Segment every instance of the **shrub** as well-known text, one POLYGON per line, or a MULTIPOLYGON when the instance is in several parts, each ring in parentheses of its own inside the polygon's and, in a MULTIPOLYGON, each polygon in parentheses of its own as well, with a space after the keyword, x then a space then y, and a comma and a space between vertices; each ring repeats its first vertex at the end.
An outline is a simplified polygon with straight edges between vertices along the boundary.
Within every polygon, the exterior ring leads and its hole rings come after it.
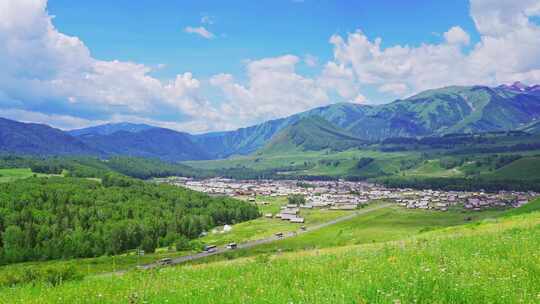
POLYGON ((81 280, 84 276, 76 270, 74 266, 49 266, 42 268, 34 268, 21 270, 17 269, 10 271, 5 271, 0 278, 0 287, 11 287, 22 284, 32 284, 41 283, 53 286, 58 286, 65 282, 70 281, 81 280))

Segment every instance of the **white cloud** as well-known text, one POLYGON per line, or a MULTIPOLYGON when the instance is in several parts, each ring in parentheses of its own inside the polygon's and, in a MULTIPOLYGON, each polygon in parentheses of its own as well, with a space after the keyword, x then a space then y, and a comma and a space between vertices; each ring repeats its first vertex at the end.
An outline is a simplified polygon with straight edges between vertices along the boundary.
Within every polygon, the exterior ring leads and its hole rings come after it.
POLYGON ((204 26, 194 27, 189 26, 184 29, 184 31, 187 33, 192 34, 196 34, 204 38, 208 39, 212 39, 216 36, 214 34, 207 30, 204 26))
POLYGON ((359 89, 357 84, 355 80, 354 72, 351 68, 347 68, 344 64, 339 64, 339 65, 334 62, 328 62, 325 67, 321 75, 318 80, 320 84, 320 86, 325 88, 330 91, 335 91, 342 97, 347 100, 351 100, 355 98, 359 93, 359 89))
POLYGON ((379 86, 378 90, 383 93, 392 93, 395 95, 401 95, 407 92, 408 88, 406 84, 402 83, 386 83, 388 84, 383 84, 379 86))
POLYGON ((213 106, 201 95, 201 83, 188 72, 179 75, 172 81, 162 81, 150 76, 150 72, 161 65, 154 68, 141 64, 116 60, 106 61, 93 58, 84 43, 76 37, 68 36, 59 32, 54 26, 46 10, 46 1, 25 0, 0 1, 0 86, 0 106, 4 115, 10 118, 46 122, 65 128, 86 125, 93 121, 108 121, 120 116, 129 117, 144 117, 148 119, 168 121, 175 120, 178 125, 196 126, 202 132, 201 122, 206 123, 206 129, 215 129, 228 125, 213 106))
POLYGON ((354 99, 353 101, 356 103, 363 103, 367 102, 367 98, 363 95, 362 94, 358 94, 354 99))
POLYGON ((317 57, 310 54, 306 54, 304 57, 304 62, 307 66, 312 67, 316 67, 318 64, 318 59, 317 57))
POLYGON ((291 55, 286 55, 278 57, 266 58, 247 62, 248 84, 244 85, 237 83, 231 74, 218 74, 211 78, 210 83, 215 86, 220 88, 225 96, 226 102, 221 105, 221 111, 227 115, 236 115, 241 122, 254 123, 266 119, 285 116, 317 106, 327 104, 329 99, 325 89, 316 80, 304 77, 296 73, 295 66, 300 61, 298 57, 291 55))
POLYGON ((468 34, 462 28, 458 26, 454 26, 444 33, 444 36, 448 44, 459 44, 468 45, 470 42, 470 38, 468 34))
POLYGON ((354 70, 354 74, 360 83, 373 85, 383 92, 392 92, 397 95, 402 96, 426 89, 456 84, 468 85, 475 84, 483 84, 492 85, 519 80, 527 82, 540 82, 540 28, 528 19, 531 15, 539 15, 539 0, 512 1, 471 0, 471 14, 480 35, 480 41, 476 43, 470 51, 464 50, 461 46, 470 43, 470 37, 464 30, 456 26, 444 33, 445 41, 439 44, 423 44, 417 47, 397 45, 385 48, 381 46, 382 38, 371 40, 360 30, 349 34, 345 38, 338 35, 331 36, 330 42, 334 45, 334 59, 337 65, 343 65, 354 70))
POLYGON ((210 25, 214 24, 214 18, 212 16, 205 14, 201 17, 201 22, 202 24, 206 24, 210 25))
POLYGON ((49 125, 54 121, 54 127, 62 129, 82 128, 94 125, 106 123, 106 121, 93 120, 89 120, 67 115, 43 114, 45 113, 35 112, 17 109, 0 109, 0 117, 8 117, 11 119, 23 122, 40 123, 49 125))
MULTIPOLYGON (((127 120, 137 122, 144 122, 185 131, 204 131, 236 128, 338 101, 335 97, 356 102, 365 102, 366 98, 360 91, 366 86, 373 86, 380 92, 393 94, 399 97, 426 89, 454 84, 496 84, 521 80, 527 82, 540 82, 540 28, 528 18, 540 14, 539 0, 510 1, 472 0, 470 12, 479 34, 479 41, 472 45, 470 35, 457 25, 447 30, 441 43, 415 46, 399 45, 382 47, 382 38, 370 39, 360 30, 344 36, 334 35, 330 39, 334 49, 333 61, 320 64, 315 56, 307 55, 302 58, 293 55, 265 58, 246 62, 246 81, 241 82, 231 74, 223 73, 215 75, 207 81, 198 79, 188 71, 183 71, 171 80, 160 80, 151 76, 151 72, 162 67, 116 60, 107 61, 94 58, 85 44, 78 38, 60 33, 54 26, 46 10, 46 0, 2 0, 0 6, 0 115, 27 121, 48 122, 63 128, 86 126, 97 122, 127 120), (308 66, 321 68, 321 72, 313 76, 300 75, 295 68, 301 61, 308 66), (216 102, 211 102, 205 93, 208 85, 217 87, 223 98, 216 102)), ((209 38, 215 36, 204 27, 187 27, 185 31, 209 38)), ((200 22, 204 25, 212 23, 212 19, 203 17, 200 22)))

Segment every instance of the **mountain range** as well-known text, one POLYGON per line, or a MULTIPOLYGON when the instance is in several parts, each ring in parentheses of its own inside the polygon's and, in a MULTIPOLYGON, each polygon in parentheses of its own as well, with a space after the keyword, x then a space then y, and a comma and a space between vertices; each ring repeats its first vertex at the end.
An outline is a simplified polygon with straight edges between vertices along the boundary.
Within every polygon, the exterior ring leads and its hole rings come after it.
POLYGON ((317 150, 329 148, 340 150, 362 145, 369 141, 376 141, 396 137, 416 137, 435 136, 453 133, 475 133, 510 130, 520 130, 537 133, 540 115, 540 85, 528 86, 517 82, 510 85, 501 85, 496 87, 478 86, 454 86, 425 91, 408 98, 381 105, 369 105, 349 103, 339 103, 317 108, 283 118, 268 121, 249 127, 235 130, 194 135, 149 125, 128 123, 110 124, 69 131, 63 131, 44 125, 23 123, 4 119, 0 119, 0 152, 39 155, 123 155, 156 158, 173 161, 225 158, 237 154, 248 154, 256 151, 275 152, 293 149, 300 150, 317 150))

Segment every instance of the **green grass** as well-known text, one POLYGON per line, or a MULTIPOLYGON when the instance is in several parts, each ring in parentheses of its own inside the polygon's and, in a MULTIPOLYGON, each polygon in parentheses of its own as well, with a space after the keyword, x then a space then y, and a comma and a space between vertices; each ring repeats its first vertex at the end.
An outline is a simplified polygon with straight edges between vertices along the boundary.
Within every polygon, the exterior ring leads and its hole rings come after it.
POLYGON ((407 170, 403 172, 404 176, 433 177, 462 177, 463 173, 456 168, 450 169, 446 169, 440 166, 440 160, 428 160, 428 161, 417 167, 413 169, 407 170))
POLYGON ((262 255, 252 258, 199 265, 187 265, 144 272, 133 272, 117 277, 92 277, 79 281, 68 282, 55 288, 42 284, 23 286, 1 290, 0 303, 218 303, 538 303, 540 295, 540 215, 536 212, 512 217, 507 217, 428 232, 416 237, 387 243, 367 244, 336 248, 288 253, 271 256, 262 255))
POLYGON ((35 175, 39 177, 47 176, 51 176, 50 175, 37 173, 32 172, 30 168, 17 168, 13 169, 0 169, 0 183, 9 182, 19 179, 27 178, 35 175))
MULTIPOLYGON (((86 275, 92 275, 113 272, 119 270, 131 269, 138 265, 150 263, 166 257, 175 257, 189 254, 191 252, 170 252, 165 248, 159 248, 156 253, 138 256, 133 253, 128 253, 115 256, 106 256, 94 258, 20 263, 0 267, 0 277, 9 273, 21 273, 30 269, 44 269, 50 267, 67 267, 72 266, 80 273, 86 275)), ((233 225, 232 231, 225 233, 210 234, 199 239, 202 243, 221 245, 233 242, 241 242, 258 239, 270 236, 277 232, 285 232, 296 231, 300 228, 301 224, 296 224, 276 219, 257 218, 257 219, 233 225)), ((301 215, 305 217, 306 221, 305 225, 309 226, 328 221, 337 217, 343 216, 349 213, 348 211, 320 210, 302 210, 301 215)), ((271 203, 268 205, 258 205, 263 214, 269 212, 275 213, 279 211, 281 206, 288 203, 286 197, 257 197, 258 202, 265 201, 271 203)))
POLYGON ((489 178, 496 179, 534 179, 538 180, 540 177, 540 156, 534 157, 525 157, 517 160, 497 170, 490 174, 485 175, 489 178))
POLYGON ((454 208, 447 212, 429 211, 413 209, 407 209, 396 206, 373 211, 355 218, 292 238, 247 249, 242 249, 222 255, 211 256, 203 260, 196 261, 195 263, 204 263, 208 261, 215 261, 264 254, 272 254, 278 252, 293 252, 305 250, 384 242, 402 239, 437 229, 465 224, 471 221, 478 221, 490 218, 496 218, 503 215, 509 211, 499 210, 489 210, 481 212, 464 212, 459 208, 454 208))
POLYGON ((0 266, 0 277, 13 273, 21 273, 30 270, 43 269, 53 267, 68 267, 72 266, 79 273, 83 275, 93 275, 118 271, 121 270, 131 269, 138 265, 150 263, 166 257, 181 256, 179 255, 189 254, 189 252, 170 252, 165 249, 161 249, 155 253, 138 256, 133 253, 125 254, 114 256, 105 256, 94 258, 49 261, 41 262, 30 262, 13 264, 4 266, 0 266))
MULTIPOLYGON (((326 150, 320 151, 306 151, 294 152, 283 154, 256 154, 245 156, 235 156, 227 159, 202 161, 188 161, 184 163, 195 168, 208 169, 212 169, 231 168, 244 166, 250 168, 259 170, 264 169, 278 168, 288 166, 302 166, 305 162, 317 165, 319 160, 336 161, 343 161, 342 172, 346 172, 347 170, 351 169, 351 165, 348 161, 356 160, 363 157, 370 157, 383 160, 393 159, 415 155, 420 155, 416 152, 401 152, 385 153, 377 151, 367 150, 350 149, 342 152, 330 152, 326 150)), ((321 167, 315 167, 315 170, 321 170, 321 167)))
MULTIPOLYGON (((222 233, 220 232, 214 233, 210 233, 206 236, 200 239, 203 243, 210 244, 221 245, 233 242, 242 242, 252 240, 260 239, 271 236, 278 232, 290 232, 299 230, 302 225, 310 226, 330 221, 330 220, 350 214, 350 211, 311 209, 312 210, 301 209, 300 214, 305 220, 305 224, 292 223, 278 219, 264 217, 249 221, 233 225, 231 231, 222 233)), ((287 197, 257 197, 257 203, 264 201, 270 203, 267 205, 258 205, 262 214, 269 213, 275 214, 279 212, 281 206, 287 204, 287 197)))

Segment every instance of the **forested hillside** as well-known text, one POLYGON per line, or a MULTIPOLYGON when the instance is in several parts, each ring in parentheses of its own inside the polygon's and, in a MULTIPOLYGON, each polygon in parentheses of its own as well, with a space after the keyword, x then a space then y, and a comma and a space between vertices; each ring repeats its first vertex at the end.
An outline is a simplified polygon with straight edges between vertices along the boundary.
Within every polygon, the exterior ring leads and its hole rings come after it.
POLYGON ((127 250, 139 248, 152 253, 157 246, 168 246, 179 240, 196 238, 203 232, 217 225, 229 224, 255 218, 259 215, 256 207, 238 200, 227 198, 214 198, 198 192, 172 186, 151 184, 120 176, 106 175, 101 184, 95 181, 75 178, 30 178, 9 183, 0 184, 0 264, 36 260, 67 258, 93 257, 108 254, 117 254, 127 250))

